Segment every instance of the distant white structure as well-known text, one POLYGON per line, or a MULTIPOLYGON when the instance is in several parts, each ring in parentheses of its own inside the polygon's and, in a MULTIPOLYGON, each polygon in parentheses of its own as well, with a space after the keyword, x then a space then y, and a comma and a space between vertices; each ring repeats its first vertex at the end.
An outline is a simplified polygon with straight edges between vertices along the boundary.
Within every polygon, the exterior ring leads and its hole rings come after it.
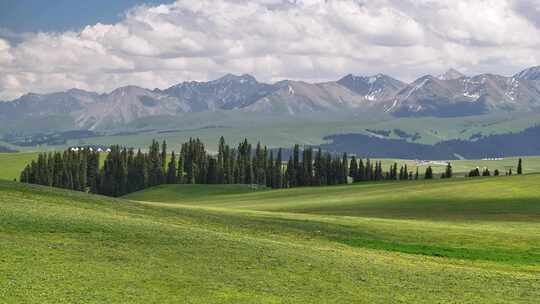
POLYGON ((84 151, 86 150, 92 152, 96 151, 97 152, 105 152, 110 153, 111 151, 111 149, 109 148, 105 149, 100 147, 95 148, 91 147, 69 147, 68 150, 73 152, 84 151))
POLYGON ((449 161, 437 161, 419 160, 415 160, 415 164, 418 166, 436 165, 444 166, 448 165, 449 161))

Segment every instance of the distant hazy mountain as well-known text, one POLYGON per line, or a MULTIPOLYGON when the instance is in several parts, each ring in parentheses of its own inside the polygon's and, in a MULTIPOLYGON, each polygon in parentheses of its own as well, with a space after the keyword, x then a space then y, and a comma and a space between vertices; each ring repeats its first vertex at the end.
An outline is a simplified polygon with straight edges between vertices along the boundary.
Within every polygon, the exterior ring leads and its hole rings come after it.
POLYGON ((59 118, 68 119, 74 128, 89 129, 106 129, 127 124, 137 119, 154 116, 176 116, 183 113, 211 111, 238 110, 243 112, 279 115, 292 115, 346 111, 382 111, 398 116, 437 116, 442 117, 474 115, 502 111, 538 111, 540 107, 540 67, 531 67, 511 77, 487 74, 468 77, 453 69, 436 77, 429 75, 423 76, 408 85, 387 75, 361 76, 348 75, 335 82, 313 83, 287 80, 272 84, 258 82, 252 75, 229 75, 207 82, 183 82, 163 90, 158 89, 152 90, 133 86, 121 87, 105 95, 76 89, 52 94, 28 94, 10 102, 0 102, 0 120, 7 124, 13 120, 59 118))
POLYGON ((128 86, 116 89, 109 94, 103 95, 98 98, 92 103, 86 104, 84 110, 76 114, 75 120, 78 126, 92 130, 98 128, 106 128, 114 126, 126 124, 138 118, 150 116, 165 115, 174 115, 178 113, 191 111, 192 109, 189 104, 179 99, 162 94, 157 93, 135 86, 128 86))

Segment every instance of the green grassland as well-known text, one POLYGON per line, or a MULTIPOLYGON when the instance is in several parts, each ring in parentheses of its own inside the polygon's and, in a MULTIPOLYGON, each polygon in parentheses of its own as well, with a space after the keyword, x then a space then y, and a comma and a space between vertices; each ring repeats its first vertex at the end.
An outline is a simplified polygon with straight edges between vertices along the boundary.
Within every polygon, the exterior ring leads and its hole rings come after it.
MULTIPOLYGON (((518 161, 520 157, 509 157, 504 159, 492 160, 452 160, 451 163, 455 177, 462 177, 469 173, 469 171, 477 167, 481 169, 488 168, 493 175, 494 169, 498 169, 503 176, 508 169, 512 169, 513 173, 516 173, 518 161)), ((399 166, 407 164, 408 170, 414 172, 418 166, 418 168, 421 175, 425 172, 425 169, 430 165, 433 169, 434 173, 439 174, 443 173, 446 169, 446 165, 444 161, 440 161, 427 163, 420 163, 414 160, 390 159, 382 159, 383 169, 387 170, 392 164, 397 163, 399 166)), ((535 173, 540 172, 540 156, 530 156, 528 157, 522 157, 525 173, 535 173)))
POLYGON ((11 180, 16 179, 18 180, 21 172, 27 164, 29 164, 33 160, 37 159, 38 153, 36 152, 26 152, 24 153, 0 153, 0 179, 4 179, 11 180))
MULTIPOLYGON (((475 134, 487 135, 521 131, 540 122, 540 113, 508 113, 452 118, 428 117, 397 118, 385 113, 345 113, 298 115, 299 116, 249 114, 239 111, 219 111, 217 112, 189 113, 189 115, 174 117, 153 117, 141 118, 120 129, 109 130, 105 136, 73 140, 69 140, 65 146, 18 147, 18 149, 28 151, 53 149, 60 150, 68 146, 90 144, 103 145, 120 144, 138 148, 146 148, 151 139, 168 140, 171 148, 178 150, 181 143, 186 141, 191 137, 201 139, 211 151, 216 151, 219 139, 222 135, 230 143, 237 143, 246 138, 251 142, 261 141, 270 147, 290 147, 295 144, 308 145, 318 145, 328 142, 323 138, 329 135, 351 133, 371 134, 365 129, 391 131, 396 128, 411 134, 418 133, 421 137, 416 143, 432 144, 449 139, 468 139, 475 134)), ((59 125, 57 130, 66 130, 64 126, 59 125)), ((389 138, 399 138, 394 132, 389 138)), ((0 134, 7 131, 2 129, 0 125, 0 134)))
MULTIPOLYGON (((481 116, 450 118, 423 117, 419 118, 394 118, 377 113, 369 114, 348 114, 330 118, 317 115, 306 117, 263 117, 243 114, 241 119, 232 114, 222 117, 202 117, 196 116, 186 119, 191 124, 169 125, 171 132, 163 133, 153 131, 130 135, 97 137, 88 139, 68 141, 68 145, 75 145, 80 143, 108 145, 118 143, 140 148, 141 143, 150 142, 154 137, 174 144, 187 141, 191 137, 197 137, 207 144, 208 148, 215 151, 220 137, 224 136, 229 143, 236 143, 241 141, 245 138, 252 142, 260 141, 271 147, 289 147, 295 144, 308 145, 317 145, 325 143, 324 137, 329 135, 351 133, 371 134, 365 129, 380 130, 387 130, 400 129, 410 134, 418 133, 421 137, 416 143, 433 144, 444 140, 455 139, 468 139, 474 134, 480 133, 484 135, 497 134, 520 131, 535 124, 540 122, 540 115, 527 114, 501 115, 494 114, 481 116)), ((150 123, 141 125, 156 128, 155 124, 150 123)), ((398 138, 393 132, 389 138, 398 138)), ((172 148, 179 149, 173 145, 172 148)))
POLYGON ((535 303, 540 295, 540 174, 511 177, 372 183, 345 186, 276 190, 260 189, 239 185, 223 186, 177 185, 161 186, 132 194, 123 199, 114 199, 57 189, 0 181, 0 300, 6 303, 385 303, 535 303))
MULTIPOLYGON (((38 154, 41 152, 20 152, 16 153, 0 153, 0 179, 9 180, 19 179, 21 172, 27 164, 31 164, 32 160, 37 160, 38 154)), ((107 156, 107 153, 101 153, 100 160, 102 164, 107 156)))

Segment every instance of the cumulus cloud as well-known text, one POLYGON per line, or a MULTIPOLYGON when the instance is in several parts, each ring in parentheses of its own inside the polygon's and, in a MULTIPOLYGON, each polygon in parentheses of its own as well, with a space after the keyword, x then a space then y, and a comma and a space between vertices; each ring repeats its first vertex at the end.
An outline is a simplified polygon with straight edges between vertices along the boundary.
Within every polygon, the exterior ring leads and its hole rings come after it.
POLYGON ((226 73, 249 73, 264 81, 275 81, 287 78, 314 81, 334 80, 348 73, 367 75, 382 72, 408 81, 425 73, 439 73, 446 68, 455 67, 466 73, 488 72, 510 74, 540 62, 540 21, 534 11, 538 12, 540 5, 537 0, 441 0, 383 0, 379 1, 357 0, 265 0, 251 1, 229 0, 180 0, 174 3, 155 6, 138 6, 128 11, 120 23, 89 25, 77 32, 25 34, 21 40, 11 44, 0 38, 0 99, 11 99, 28 92, 50 92, 74 87, 101 92, 109 91, 119 86, 133 84, 149 88, 164 87, 186 80, 209 80, 226 73))

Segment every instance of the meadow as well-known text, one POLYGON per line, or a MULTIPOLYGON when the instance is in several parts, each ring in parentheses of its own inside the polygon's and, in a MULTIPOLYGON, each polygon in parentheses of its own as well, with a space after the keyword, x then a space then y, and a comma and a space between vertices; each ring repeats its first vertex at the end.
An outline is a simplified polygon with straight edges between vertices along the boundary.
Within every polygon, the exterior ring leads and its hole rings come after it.
MULTIPOLYGON (((324 137, 337 134, 357 133, 371 135, 366 129, 381 130, 387 130, 399 129, 411 134, 417 133, 422 137, 415 143, 431 144, 450 139, 462 139, 467 140, 474 134, 481 134, 485 135, 517 132, 532 126, 540 118, 538 114, 529 114, 499 115, 495 114, 469 117, 447 118, 424 117, 420 118, 399 118, 391 117, 377 113, 361 113, 343 114, 336 117, 328 117, 313 114, 307 117, 273 117, 259 116, 247 117, 243 114, 220 113, 219 115, 206 113, 179 119, 180 123, 176 122, 168 126, 156 127, 155 121, 145 121, 135 122, 134 126, 148 131, 132 134, 126 134, 115 136, 107 136, 68 141, 68 145, 76 145, 80 143, 106 145, 119 143, 134 147, 145 147, 152 139, 165 140, 170 143, 179 143, 187 141, 191 137, 201 139, 211 151, 216 151, 220 136, 224 136, 229 143, 238 143, 246 138, 251 142, 260 141, 272 147, 291 147, 295 144, 306 145, 319 145, 327 142, 324 137)), ((399 139, 393 132, 388 138, 399 139)), ((176 149, 180 147, 170 146, 176 149)))
POLYGON ((115 302, 144 303, 520 303, 534 303, 540 296, 540 174, 507 177, 400 182, 370 183, 331 187, 272 190, 241 185, 163 185, 117 199, 0 180, 0 234, 1 256, 0 299, 7 303, 92 303, 115 302))
MULTIPOLYGON (((492 175, 497 168, 503 176, 509 169, 512 169, 513 173, 516 173, 518 161, 520 157, 508 157, 506 158, 492 160, 482 159, 460 160, 454 160, 450 161, 455 175, 457 177, 462 177, 469 173, 469 171, 478 167, 481 170, 488 167, 492 175)), ((444 172, 446 167, 446 162, 442 161, 429 162, 425 162, 413 160, 391 159, 381 159, 384 168, 389 168, 392 164, 397 163, 399 166, 407 164, 409 171, 415 171, 418 166, 420 174, 423 174, 428 166, 431 166, 435 174, 440 174, 444 172)), ((535 173, 540 172, 540 156, 527 156, 522 158, 527 173, 535 173)))
MULTIPOLYGON (((442 118, 436 117, 397 118, 385 113, 372 112, 364 113, 335 113, 331 115, 313 113, 291 117, 280 115, 261 115, 253 114, 247 115, 240 111, 219 111, 215 112, 192 113, 178 117, 163 116, 142 118, 112 131, 108 129, 104 136, 69 140, 66 145, 30 147, 16 147, 23 151, 48 150, 62 150, 67 147, 87 144, 106 145, 119 144, 137 148, 146 148, 151 139, 167 140, 173 149, 178 150, 180 143, 187 141, 191 137, 201 139, 210 151, 217 151, 218 140, 223 135, 229 143, 238 143, 246 138, 251 142, 261 141, 271 147, 291 147, 295 144, 306 145, 316 145, 328 143, 323 137, 336 134, 357 133, 371 135, 366 129, 391 131, 397 128, 411 134, 419 133, 420 137, 415 143, 431 144, 450 139, 467 139, 476 134, 488 135, 522 131, 539 121, 540 115, 536 113, 504 113, 475 116, 442 118)), ((34 126, 35 122, 25 122, 26 126, 11 126, 3 128, 0 121, 0 134, 13 130, 27 130, 23 127, 29 127, 28 132, 42 132, 47 129, 58 130, 71 130, 75 128, 53 121, 47 121, 51 126, 44 126, 41 122, 34 126)), ((397 139, 399 138, 393 131, 388 138, 397 139)))
POLYGON ((12 180, 16 179, 18 180, 21 172, 27 164, 28 164, 33 160, 37 159, 38 152, 22 152, 18 153, 0 153, 0 179, 12 180))

